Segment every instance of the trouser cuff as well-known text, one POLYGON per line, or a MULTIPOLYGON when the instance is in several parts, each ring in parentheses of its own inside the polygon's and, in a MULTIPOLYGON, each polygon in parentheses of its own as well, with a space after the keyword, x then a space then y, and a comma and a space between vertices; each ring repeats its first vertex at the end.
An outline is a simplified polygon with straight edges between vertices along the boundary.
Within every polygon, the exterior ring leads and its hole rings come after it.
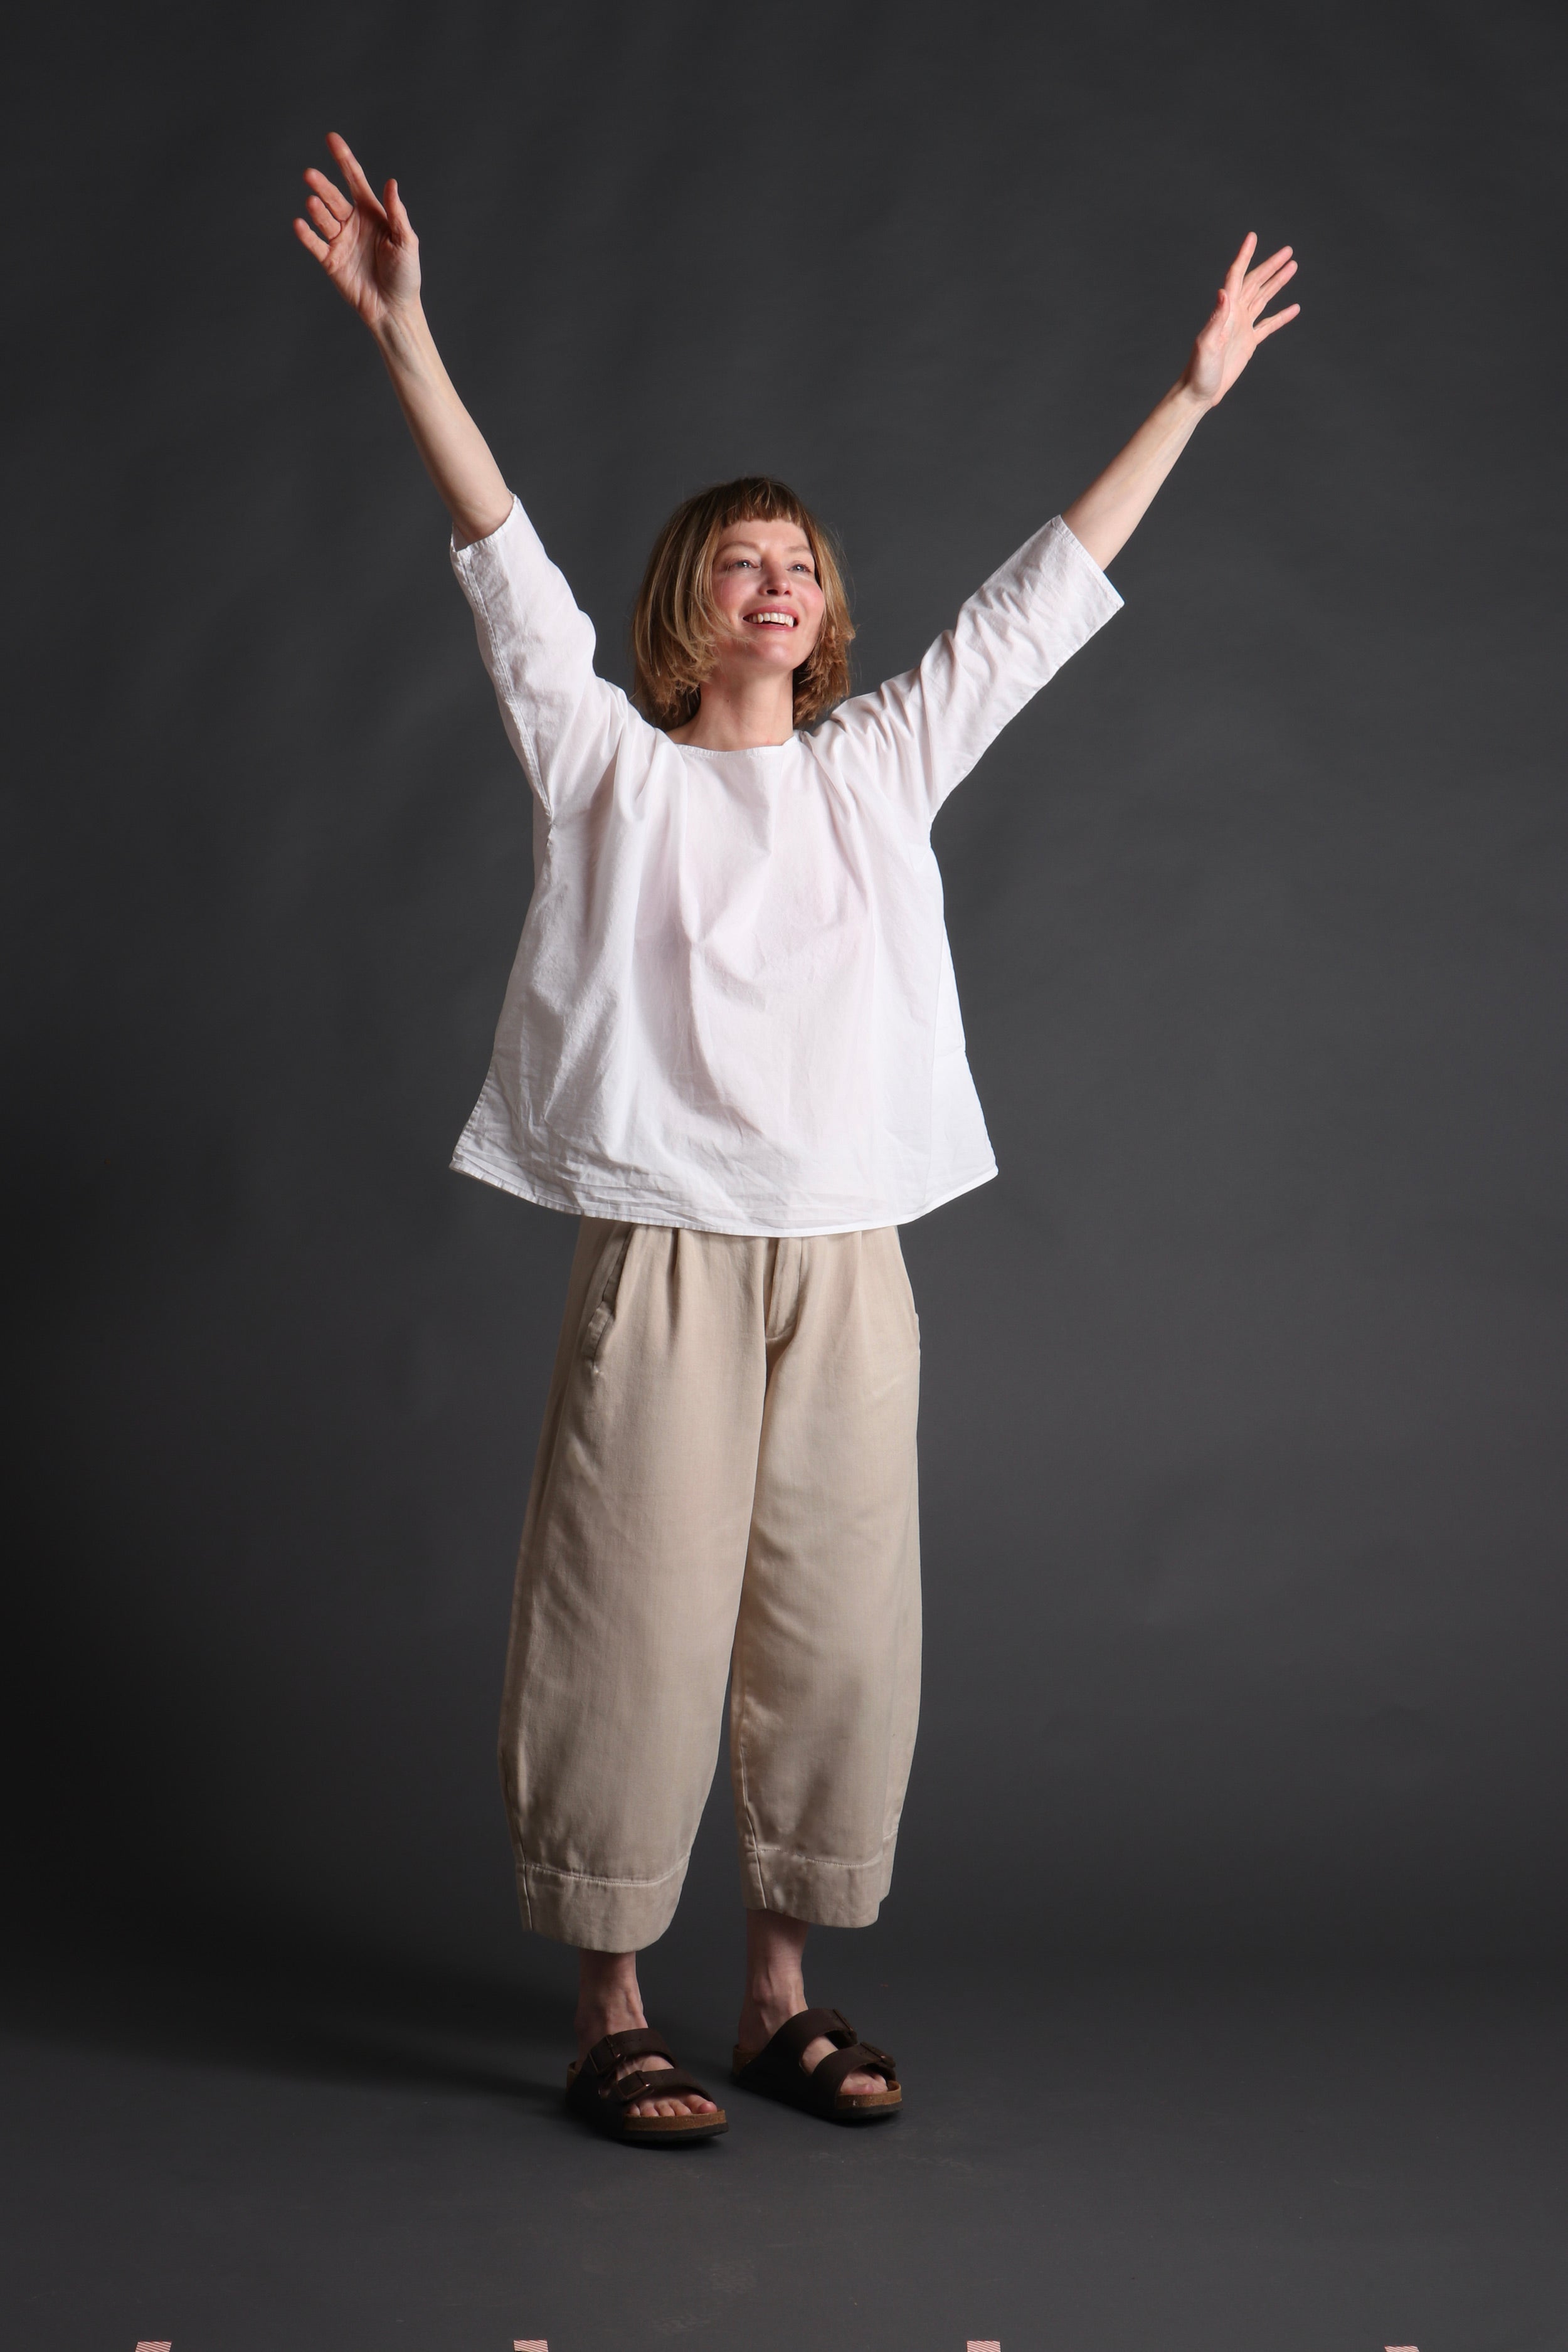
POLYGON ((516 1864, 520 1906, 525 1927, 552 1940, 593 1950, 624 1952, 641 1950, 662 1936, 674 1916, 686 1874, 685 1857, 675 1870, 655 1882, 594 1877, 521 1859, 516 1864))
POLYGON ((784 1913, 810 1924, 855 1928, 873 1924, 890 1884, 896 1839, 889 1836, 880 1855, 862 1863, 843 1863, 794 1854, 784 1849, 749 1846, 742 1850, 742 1869, 747 1909, 784 1913))

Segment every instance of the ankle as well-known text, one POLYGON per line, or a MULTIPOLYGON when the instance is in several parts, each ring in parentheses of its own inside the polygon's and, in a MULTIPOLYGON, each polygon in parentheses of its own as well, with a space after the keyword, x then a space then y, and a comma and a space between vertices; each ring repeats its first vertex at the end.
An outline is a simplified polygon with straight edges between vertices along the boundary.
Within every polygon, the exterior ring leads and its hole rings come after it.
POLYGON ((608 2034, 643 2029, 647 2021, 640 2003, 619 2000, 597 2006, 580 2001, 574 2019, 574 2028, 579 2057, 585 2057, 589 2050, 608 2034))
POLYGON ((744 2013, 758 2017, 772 2032, 807 2006, 803 1976, 796 1970, 774 1972, 754 1977, 748 1982, 744 1999, 744 2013))
POLYGON ((584 2053, 607 2033, 645 2029, 647 2022, 632 1956, 591 1956, 584 1954, 574 2021, 580 2053, 584 2053))

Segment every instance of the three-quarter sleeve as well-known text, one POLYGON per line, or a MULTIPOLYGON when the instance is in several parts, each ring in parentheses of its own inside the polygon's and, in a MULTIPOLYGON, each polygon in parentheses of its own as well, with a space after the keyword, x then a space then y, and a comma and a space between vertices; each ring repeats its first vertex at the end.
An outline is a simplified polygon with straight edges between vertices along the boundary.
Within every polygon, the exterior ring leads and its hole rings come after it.
POLYGON ((635 718, 622 691, 595 674, 595 633, 558 568, 550 561, 520 501, 515 500, 510 517, 487 538, 451 551, 452 568, 473 610, 479 648, 496 692, 508 735, 534 793, 552 819, 590 795, 614 763, 621 735, 635 718))
POLYGON ((1121 605, 1121 597, 1063 520, 1056 517, 964 603, 953 625, 936 641, 916 668, 839 706, 824 729, 838 729, 849 755, 867 754, 880 781, 905 802, 909 814, 927 824, 1003 729, 1064 664, 1121 605))

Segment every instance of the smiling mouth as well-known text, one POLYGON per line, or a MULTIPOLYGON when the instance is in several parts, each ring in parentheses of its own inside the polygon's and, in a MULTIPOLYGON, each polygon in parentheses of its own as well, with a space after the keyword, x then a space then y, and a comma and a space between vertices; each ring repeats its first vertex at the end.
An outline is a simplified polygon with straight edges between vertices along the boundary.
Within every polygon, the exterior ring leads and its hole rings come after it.
POLYGON ((783 627, 792 629, 797 625, 796 618, 788 613, 778 611, 762 611, 743 615, 745 625, 783 627))

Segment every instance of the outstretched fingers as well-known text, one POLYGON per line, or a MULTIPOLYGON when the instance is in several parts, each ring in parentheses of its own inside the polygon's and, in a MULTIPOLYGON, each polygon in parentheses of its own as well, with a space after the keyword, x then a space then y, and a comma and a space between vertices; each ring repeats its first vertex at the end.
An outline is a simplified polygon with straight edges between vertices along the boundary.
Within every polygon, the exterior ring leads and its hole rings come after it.
POLYGON ((330 252, 330 246, 313 231, 304 219, 295 216, 291 225, 297 238, 319 262, 325 263, 330 252))
POLYGON ((1226 273, 1221 291, 1234 299, 1244 284, 1248 265, 1256 249, 1258 239, 1255 232, 1248 232, 1226 273))
POLYGON ((1297 264, 1293 260, 1271 278, 1249 290, 1247 306, 1249 314, 1254 320, 1284 289, 1297 273, 1297 264))
POLYGON ((313 194, 307 199, 306 211, 319 234, 330 243, 340 234, 346 221, 352 217, 352 209, 342 215, 333 212, 321 198, 313 194))
POLYGON ((1261 341, 1299 316, 1301 305, 1298 302, 1290 305, 1280 312, 1257 321, 1253 327, 1254 341, 1261 341))
POLYGON ((303 173, 303 179, 312 196, 340 224, 353 215, 353 205, 328 176, 313 167, 308 167, 303 173))
POLYGON ((327 135, 327 143, 344 175, 355 205, 362 205, 378 218, 384 219, 384 211, 357 159, 341 134, 330 131, 327 135))
POLYGON ((1298 266, 1292 256, 1292 248, 1286 247, 1249 272, 1246 281, 1246 291, 1250 299, 1268 299, 1268 294, 1284 284, 1294 274, 1298 266))
POLYGON ((1256 282, 1268 276, 1283 266, 1291 257, 1294 248, 1288 245, 1279 248, 1261 261, 1256 263, 1247 273, 1249 283, 1256 282))

